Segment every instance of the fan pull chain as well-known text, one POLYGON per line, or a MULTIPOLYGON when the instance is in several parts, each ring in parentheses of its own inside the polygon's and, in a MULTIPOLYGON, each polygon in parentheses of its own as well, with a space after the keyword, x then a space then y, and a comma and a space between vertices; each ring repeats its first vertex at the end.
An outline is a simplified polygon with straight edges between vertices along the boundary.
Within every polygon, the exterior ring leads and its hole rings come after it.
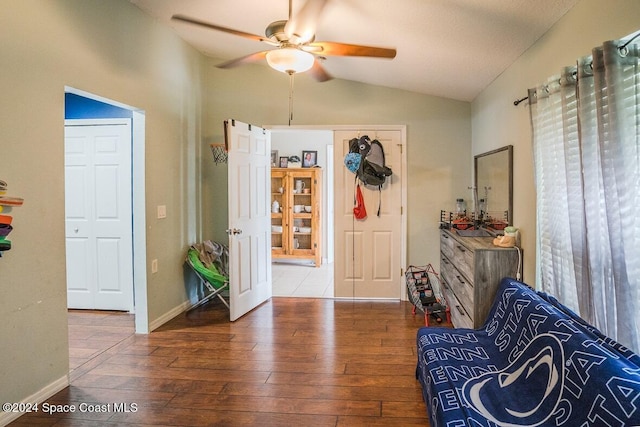
POLYGON ((290 79, 289 84, 289 126, 290 126, 293 119, 293 94, 294 78, 294 74, 296 73, 290 72, 289 73, 288 72, 290 79))

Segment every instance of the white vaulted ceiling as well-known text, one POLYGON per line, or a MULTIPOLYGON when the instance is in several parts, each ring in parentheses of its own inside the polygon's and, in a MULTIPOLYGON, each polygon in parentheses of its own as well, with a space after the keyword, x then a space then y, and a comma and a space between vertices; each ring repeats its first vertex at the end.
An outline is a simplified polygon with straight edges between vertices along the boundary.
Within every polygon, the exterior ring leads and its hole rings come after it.
MULTIPOLYGON (((329 0, 319 19, 316 34, 316 41, 327 41, 397 48, 397 56, 394 60, 350 57, 328 57, 323 66, 334 77, 470 102, 567 12, 579 0, 329 0)), ((286 20, 288 16, 288 0, 129 0, 162 24, 172 27, 179 36, 204 54, 215 58, 221 62, 271 48, 263 43, 224 33, 170 20, 172 15, 179 14, 227 27, 262 36, 268 24, 277 20, 286 20)), ((301 8, 305 0, 293 0, 293 14, 301 8)), ((265 63, 265 72, 277 72, 268 68, 265 63)), ((234 73, 234 69, 228 69, 226 73, 234 73)))

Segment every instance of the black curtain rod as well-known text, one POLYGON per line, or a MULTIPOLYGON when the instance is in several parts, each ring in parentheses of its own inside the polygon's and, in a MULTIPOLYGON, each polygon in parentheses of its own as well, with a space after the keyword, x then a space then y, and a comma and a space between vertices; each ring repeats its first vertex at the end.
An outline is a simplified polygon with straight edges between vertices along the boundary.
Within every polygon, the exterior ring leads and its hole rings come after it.
MULTIPOLYGON (((627 47, 627 46, 640 36, 640 32, 639 32, 632 37, 624 44, 618 49, 623 50, 627 47)), ((514 106, 517 106, 522 102, 528 99, 528 96, 518 99, 513 102, 514 106)), ((575 76, 575 71, 574 74, 575 76)))
POLYGON ((629 40, 623 45, 622 44, 621 49, 623 49, 625 48, 632 42, 637 38, 640 37, 640 32, 639 32, 629 40))
POLYGON ((528 99, 528 96, 525 97, 520 99, 518 99, 513 102, 514 106, 518 106, 520 103, 528 99))

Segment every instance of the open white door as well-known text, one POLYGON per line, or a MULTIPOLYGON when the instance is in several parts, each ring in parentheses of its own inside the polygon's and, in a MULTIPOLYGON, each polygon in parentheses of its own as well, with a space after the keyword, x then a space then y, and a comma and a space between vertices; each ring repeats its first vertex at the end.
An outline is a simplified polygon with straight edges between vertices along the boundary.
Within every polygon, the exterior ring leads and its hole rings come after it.
POLYGON ((225 121, 225 132, 228 145, 228 168, 229 250, 230 310, 230 320, 234 321, 268 299, 272 296, 271 268, 270 215, 270 131, 233 120, 225 121))

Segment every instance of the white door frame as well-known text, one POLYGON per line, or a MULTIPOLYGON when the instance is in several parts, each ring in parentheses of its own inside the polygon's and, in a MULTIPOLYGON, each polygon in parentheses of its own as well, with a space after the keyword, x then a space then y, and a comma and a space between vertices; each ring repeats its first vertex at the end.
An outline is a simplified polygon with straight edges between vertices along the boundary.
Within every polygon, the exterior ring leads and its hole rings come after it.
MULTIPOLYGON (((264 126, 265 129, 276 130, 298 130, 302 131, 309 130, 354 131, 364 133, 379 130, 393 130, 400 131, 401 135, 401 143, 403 147, 401 158, 402 167, 401 182, 403 183, 401 191, 401 201, 403 209, 401 228, 401 249, 400 260, 401 266, 406 266, 407 256, 407 193, 408 189, 407 172, 407 140, 406 125, 373 125, 369 124, 367 125, 280 125, 264 126)), ((401 300, 407 300, 407 293, 406 284, 403 276, 399 274, 398 283, 400 287, 401 300)), ((333 159, 327 159, 329 163, 333 159)))
POLYGON ((145 115, 144 111, 128 105, 71 87, 65 86, 65 93, 70 93, 132 111, 132 192, 133 234, 133 268, 135 328, 135 332, 141 334, 149 334, 148 306, 147 299, 146 224, 145 214, 146 210, 145 187, 145 115))
POLYGON ((335 263, 335 234, 334 201, 335 197, 334 168, 334 144, 333 143, 326 146, 327 156, 326 174, 325 178, 330 191, 327 191, 327 200, 325 212, 327 219, 327 229, 331 232, 327 234, 326 243, 326 262, 331 263, 335 263))

